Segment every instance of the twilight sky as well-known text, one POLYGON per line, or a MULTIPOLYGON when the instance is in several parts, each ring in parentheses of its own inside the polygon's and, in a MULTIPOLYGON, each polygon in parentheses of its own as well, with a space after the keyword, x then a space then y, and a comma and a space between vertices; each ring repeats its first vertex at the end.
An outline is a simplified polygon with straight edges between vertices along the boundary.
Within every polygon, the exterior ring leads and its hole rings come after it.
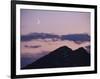
POLYGON ((90 13, 88 12, 77 12, 61 11, 50 11, 42 10, 26 9, 21 9, 21 19, 20 17, 21 21, 21 35, 25 35, 30 33, 37 32, 42 33, 40 32, 47 33, 52 33, 61 35, 64 34, 69 34, 82 33, 86 33, 90 34, 90 13))
MULTIPOLYGON (((76 34, 81 34, 79 33, 86 34, 90 34, 90 13, 88 12, 77 12, 61 11, 50 11, 42 10, 26 9, 21 9, 20 14, 21 15, 20 18, 21 36, 24 35, 25 35, 29 37, 30 33, 34 33, 34 32, 42 34, 40 33, 47 33, 59 35, 76 34)), ((22 67, 33 62, 34 61, 35 61, 43 56, 47 55, 49 53, 62 46, 67 46, 73 50, 75 50, 81 47, 91 46, 90 45, 90 41, 86 41, 79 44, 79 40, 77 44, 76 42, 78 41, 66 40, 55 40, 57 41, 38 39, 32 39, 34 40, 26 41, 21 41, 21 67, 22 67)))

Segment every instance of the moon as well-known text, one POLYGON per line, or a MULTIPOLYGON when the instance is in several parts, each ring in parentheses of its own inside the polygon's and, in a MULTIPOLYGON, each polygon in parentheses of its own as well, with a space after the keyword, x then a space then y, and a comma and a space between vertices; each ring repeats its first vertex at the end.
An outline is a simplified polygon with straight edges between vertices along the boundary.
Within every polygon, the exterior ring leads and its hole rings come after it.
POLYGON ((40 24, 40 20, 41 19, 37 18, 37 24, 40 24))

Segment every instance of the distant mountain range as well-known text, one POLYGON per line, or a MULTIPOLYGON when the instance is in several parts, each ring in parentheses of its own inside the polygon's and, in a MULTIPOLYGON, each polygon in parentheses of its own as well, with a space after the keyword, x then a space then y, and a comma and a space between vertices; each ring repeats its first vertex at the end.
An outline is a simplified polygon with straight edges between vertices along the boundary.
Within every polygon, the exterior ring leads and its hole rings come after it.
POLYGON ((62 35, 61 38, 62 40, 66 40, 77 41, 84 41, 82 42, 86 41, 90 41, 90 36, 87 34, 71 34, 67 35, 62 35))
POLYGON ((23 68, 21 69, 32 69, 36 68, 34 69, 39 68, 51 68, 66 67, 75 67, 86 66, 90 66, 90 55, 91 54, 87 53, 87 51, 83 48, 82 47, 76 50, 74 50, 74 51, 66 46, 63 46, 51 52, 47 55, 46 55, 34 62, 30 64, 23 68))
POLYGON ((25 35, 21 35, 21 41, 30 41, 36 39, 51 39, 52 41, 55 40, 66 40, 75 41, 79 41, 83 42, 86 41, 90 41, 90 36, 87 34, 73 34, 63 35, 59 35, 48 33, 32 33, 25 35))

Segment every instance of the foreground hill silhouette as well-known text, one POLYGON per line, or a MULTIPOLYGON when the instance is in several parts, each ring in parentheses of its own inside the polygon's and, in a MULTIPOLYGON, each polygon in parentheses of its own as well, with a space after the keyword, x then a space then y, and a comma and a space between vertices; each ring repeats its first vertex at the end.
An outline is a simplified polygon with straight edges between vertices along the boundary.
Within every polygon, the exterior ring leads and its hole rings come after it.
POLYGON ((73 67, 86 66, 90 66, 90 54, 88 53, 87 52, 84 48, 80 48, 74 51, 73 51, 69 48, 65 46, 64 46, 62 47, 61 47, 57 49, 45 56, 39 59, 31 64, 30 64, 23 68, 21 69, 32 69, 36 68, 34 69, 39 68, 50 68, 65 67, 73 67))

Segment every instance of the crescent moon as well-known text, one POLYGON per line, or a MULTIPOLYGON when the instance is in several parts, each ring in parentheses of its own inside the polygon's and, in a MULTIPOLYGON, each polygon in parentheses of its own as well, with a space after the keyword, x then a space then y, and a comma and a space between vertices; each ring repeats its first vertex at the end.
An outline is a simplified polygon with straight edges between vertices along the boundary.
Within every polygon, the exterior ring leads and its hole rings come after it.
POLYGON ((37 24, 40 24, 40 20, 41 19, 37 18, 37 24))

